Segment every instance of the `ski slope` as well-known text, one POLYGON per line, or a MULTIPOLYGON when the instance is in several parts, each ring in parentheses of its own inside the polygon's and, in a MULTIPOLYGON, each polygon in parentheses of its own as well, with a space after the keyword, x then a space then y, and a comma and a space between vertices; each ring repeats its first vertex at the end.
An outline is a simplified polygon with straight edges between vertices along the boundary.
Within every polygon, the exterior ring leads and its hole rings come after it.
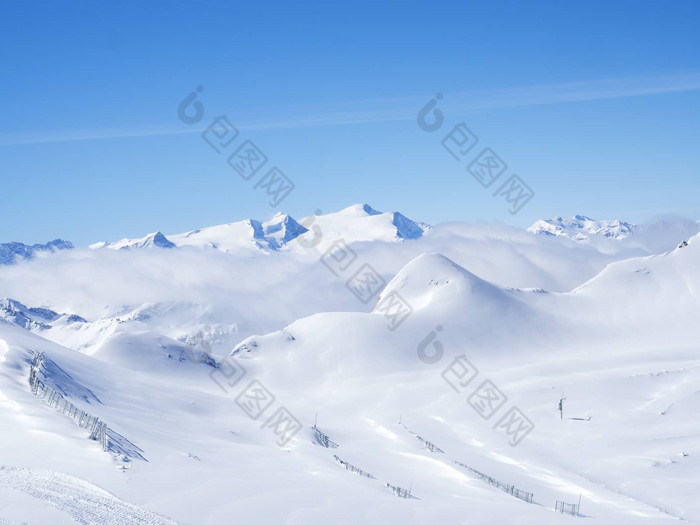
MULTIPOLYGON (((22 468, 0 467, 0 488, 7 488, 21 492, 38 500, 36 504, 46 504, 66 514, 74 523, 89 524, 97 523, 108 524, 130 523, 144 525, 162 525, 175 523, 168 519, 142 509, 132 504, 123 501, 102 489, 76 477, 55 472, 22 468)), ((12 498, 11 492, 6 497, 12 498)))

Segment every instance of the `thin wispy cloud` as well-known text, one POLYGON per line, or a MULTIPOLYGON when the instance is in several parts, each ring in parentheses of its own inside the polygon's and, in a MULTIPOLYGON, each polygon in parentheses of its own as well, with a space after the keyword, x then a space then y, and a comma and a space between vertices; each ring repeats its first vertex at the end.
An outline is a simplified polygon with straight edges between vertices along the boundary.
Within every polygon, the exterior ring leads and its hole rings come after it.
MULTIPOLYGON (((700 72, 691 74, 657 77, 635 77, 546 85, 513 88, 488 92, 469 93, 469 101, 458 101, 454 104, 464 110, 490 109, 497 108, 542 105, 572 102, 579 102, 633 97, 700 90, 700 72)), ((460 94, 456 99, 467 94, 460 94)))
MULTIPOLYGON (((695 91, 700 90, 700 72, 680 75, 645 77, 635 77, 508 88, 499 90, 446 93, 440 106, 452 112, 463 112, 514 107, 521 107, 613 99, 695 91)), ((383 100, 354 101, 340 104, 348 109, 342 112, 320 111, 314 115, 236 123, 240 130, 269 130, 351 125, 408 120, 414 119, 417 112, 431 95, 383 100)), ((205 128, 172 128, 137 129, 68 130, 47 135, 12 135, 0 136, 0 146, 19 145, 175 135, 202 132, 205 128)))

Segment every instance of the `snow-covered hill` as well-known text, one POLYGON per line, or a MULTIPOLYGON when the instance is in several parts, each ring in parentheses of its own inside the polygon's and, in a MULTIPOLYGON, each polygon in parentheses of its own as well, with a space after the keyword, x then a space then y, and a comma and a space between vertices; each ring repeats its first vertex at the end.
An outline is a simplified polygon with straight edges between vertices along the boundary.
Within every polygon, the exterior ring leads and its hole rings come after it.
POLYGON ((0 306, 0 523, 228 523, 233 519, 263 523, 558 523, 571 518, 554 512, 556 502, 581 503, 581 514, 606 524, 700 522, 696 492, 700 439, 697 425, 700 327, 700 235, 675 239, 693 228, 661 236, 667 249, 653 253, 633 237, 603 240, 616 248, 489 224, 442 224, 429 228, 395 213, 378 213, 363 204, 333 214, 308 217, 298 222, 280 213, 268 222, 244 221, 167 237, 177 248, 160 250, 154 243, 124 243, 132 249, 76 250, 0 268, 0 306), (36 352, 45 356, 38 378, 72 404, 67 410, 49 406, 52 397, 33 394, 28 381, 36 352), (112 445, 105 452, 74 419, 77 410, 105 422, 112 445), (410 488, 412 499, 399 498, 391 487, 410 488), (373 284, 364 301, 356 292, 373 284))
MULTIPOLYGON (((220 523, 232 514, 264 523, 293 523, 297 514, 306 522, 385 523, 388 518, 417 524, 431 521, 487 523, 516 519, 521 523, 557 523, 563 518, 552 511, 556 500, 576 503, 581 495, 583 513, 607 523, 662 523, 682 517, 691 522, 700 517, 700 509, 691 497, 699 438, 692 437, 693 383, 698 374, 698 357, 676 339, 661 347, 632 323, 604 327, 597 335, 595 348, 578 334, 592 329, 620 308, 631 308, 640 301, 633 295, 618 294, 611 306, 609 283, 601 295, 592 282, 568 295, 509 289, 485 281, 442 255, 426 253, 409 262, 389 283, 371 312, 321 313, 298 320, 282 330, 242 340, 230 358, 219 357, 218 369, 194 357, 185 346, 150 333, 120 334, 91 357, 75 353, 12 326, 0 327, 4 345, 0 367, 0 388, 7 403, 0 403, 7 436, 0 461, 28 469, 0 479, 0 490, 38 497, 48 488, 34 481, 33 469, 42 469, 46 480, 73 476, 114 495, 115 521, 131 514, 158 513, 179 522, 220 523), (26 381, 32 351, 42 351, 62 372, 51 379, 66 390, 88 389, 101 403, 91 405, 74 396, 70 401, 97 415, 141 451, 147 461, 122 459, 101 451, 80 428, 30 394, 26 381), (515 406, 535 425, 515 448, 506 429, 493 428, 515 406), (392 293, 398 293, 413 311, 397 329, 391 331, 381 302, 392 293), (485 407, 475 394, 486 379, 506 397, 505 404, 486 421, 477 410, 485 407), (534 494, 531 505, 483 482, 475 470, 534 494), (301 425, 288 441, 268 421, 281 407, 301 425), (262 416, 244 394, 251 385, 272 401, 262 416), (309 427, 318 416, 318 428, 339 446, 330 450, 321 446, 309 427), (398 499, 385 484, 409 488, 417 500, 398 499), (347 471, 333 456, 372 475, 370 479, 347 471), (555 408, 563 392, 567 398, 563 420, 555 408), (30 436, 38 432, 45 436, 40 442, 30 436), (220 486, 230 495, 221 499, 220 486)), ((661 266, 689 267, 700 262, 693 238, 688 246, 658 259, 658 278, 671 277, 661 266)), ((690 342, 699 335, 690 310, 672 327, 690 342)), ((47 502, 61 512, 79 512, 53 499, 47 502)), ((79 499, 82 490, 70 484, 61 490, 79 499)), ((658 313, 666 305, 652 300, 645 308, 658 313)), ((684 303, 693 296, 675 297, 684 303)))

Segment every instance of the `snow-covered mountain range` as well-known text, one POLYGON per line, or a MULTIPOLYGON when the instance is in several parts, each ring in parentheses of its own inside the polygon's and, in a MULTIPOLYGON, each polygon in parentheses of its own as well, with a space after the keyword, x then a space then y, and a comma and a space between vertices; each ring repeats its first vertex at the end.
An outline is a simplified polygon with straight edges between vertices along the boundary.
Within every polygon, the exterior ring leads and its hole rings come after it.
POLYGON ((287 214, 277 213, 269 222, 252 219, 216 226, 199 229, 184 233, 165 236, 160 232, 153 233, 139 239, 125 239, 115 242, 100 242, 89 246, 94 249, 106 248, 115 249, 142 248, 156 247, 161 248, 186 247, 210 248, 229 253, 244 250, 263 250, 276 251, 283 248, 295 239, 309 231, 303 224, 314 224, 321 227, 335 238, 341 238, 351 242, 362 240, 369 241, 383 240, 390 241, 419 238, 431 228, 423 223, 414 222, 398 212, 378 212, 366 204, 357 204, 333 214, 306 217, 299 222, 287 214))
POLYGON ((18 242, 0 243, 0 264, 5 265, 14 263, 19 259, 30 259, 39 254, 44 254, 62 250, 73 249, 72 243, 61 239, 57 239, 45 244, 40 244, 28 245, 18 242))
POLYGON ((535 234, 549 235, 566 237, 576 241, 587 240, 592 236, 600 236, 615 239, 623 239, 629 237, 638 227, 638 226, 619 220, 606 220, 600 221, 592 219, 582 215, 576 215, 570 218, 564 217, 557 217, 553 219, 539 220, 529 227, 528 231, 535 234))
POLYGON ((159 234, 54 253, 0 267, 0 477, 0 523, 229 523, 232 518, 267 523, 557 523, 569 518, 553 511, 558 502, 581 504, 580 513, 604 523, 700 522, 700 505, 694 495, 700 461, 699 398, 700 237, 691 224, 657 226, 654 232, 619 221, 593 221, 581 216, 549 222, 527 231, 498 224, 447 223, 431 226, 360 204, 337 212, 298 219, 279 213, 268 221, 247 220, 174 235, 159 234), (77 412, 100 418, 108 427, 105 452, 81 424, 77 412), (56 411, 54 394, 32 393, 30 375, 72 404, 56 411))

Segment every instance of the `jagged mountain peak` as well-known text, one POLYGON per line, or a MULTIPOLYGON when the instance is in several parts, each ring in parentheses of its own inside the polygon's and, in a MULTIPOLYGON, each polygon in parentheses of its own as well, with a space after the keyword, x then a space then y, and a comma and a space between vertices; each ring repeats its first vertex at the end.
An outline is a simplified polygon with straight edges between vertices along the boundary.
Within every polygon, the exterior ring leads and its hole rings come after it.
POLYGON ((276 250, 302 234, 309 230, 301 225, 291 216, 280 212, 279 212, 270 220, 262 224, 264 234, 269 243, 273 245, 276 250))
POLYGON ((401 239, 416 239, 421 237, 427 229, 427 225, 415 222, 398 212, 394 212, 392 223, 396 228, 396 236, 401 239))

